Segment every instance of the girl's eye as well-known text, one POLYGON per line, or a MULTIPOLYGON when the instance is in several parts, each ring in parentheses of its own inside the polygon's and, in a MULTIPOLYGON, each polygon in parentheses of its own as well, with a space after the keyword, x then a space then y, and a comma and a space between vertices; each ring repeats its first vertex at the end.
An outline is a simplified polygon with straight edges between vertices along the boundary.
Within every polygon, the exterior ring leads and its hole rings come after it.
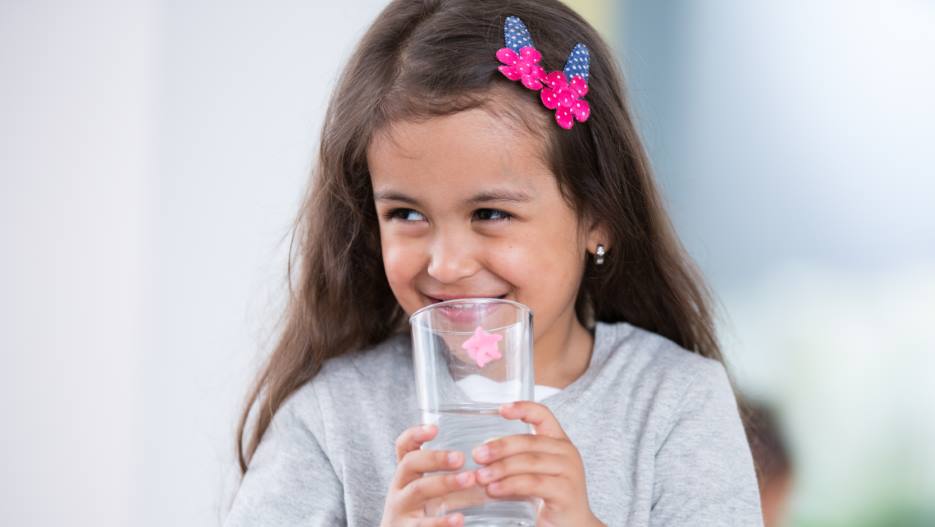
MULTIPOLYGON (((411 222, 425 220, 424 216, 420 213, 412 209, 400 208, 389 210, 385 215, 385 219, 388 221, 399 219, 405 222, 411 222)), ((474 214, 483 221, 492 221, 496 222, 509 220, 513 217, 510 213, 496 209, 478 209, 474 214)))
POLYGON ((507 221, 512 218, 512 215, 507 212, 501 210, 495 209, 479 209, 475 212, 480 218, 486 221, 507 221))
POLYGON ((401 219, 404 221, 418 221, 425 218, 420 213, 412 209, 398 208, 388 211, 385 215, 385 219, 388 221, 395 219, 401 219), (413 215, 418 217, 413 219, 413 215))

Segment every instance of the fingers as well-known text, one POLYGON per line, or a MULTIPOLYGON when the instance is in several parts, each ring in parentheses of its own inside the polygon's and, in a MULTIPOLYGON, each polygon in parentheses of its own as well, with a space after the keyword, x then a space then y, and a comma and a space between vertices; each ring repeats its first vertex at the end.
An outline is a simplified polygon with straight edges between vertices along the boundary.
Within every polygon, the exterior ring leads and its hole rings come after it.
POLYGON ((482 503, 486 498, 485 492, 475 487, 476 480, 473 472, 442 474, 424 476, 424 472, 440 472, 459 469, 464 463, 464 453, 456 451, 422 450, 423 445, 437 435, 437 427, 432 424, 405 429, 394 442, 398 465, 387 500, 384 519, 391 517, 398 519, 418 513, 418 517, 409 516, 408 526, 463 526, 463 515, 456 513, 438 517, 422 517, 423 511, 432 500, 436 503, 436 508, 444 507, 440 512, 459 509, 468 504, 482 503), (466 494, 473 486, 475 495, 466 494))
POLYGON ((475 482, 474 473, 470 471, 453 474, 445 474, 421 477, 407 484, 397 495, 399 510, 410 510, 421 509, 427 501, 473 486, 475 482))
POLYGON ((577 451, 569 441, 550 437, 527 434, 517 434, 496 439, 474 448, 472 452, 473 459, 480 464, 489 464, 500 459, 522 453, 535 452, 558 455, 569 455, 573 450, 577 456, 577 451))
POLYGON ((569 498, 577 495, 571 481, 564 477, 548 476, 536 474, 520 474, 522 475, 511 476, 492 483, 486 486, 486 491, 489 496, 499 499, 519 499, 533 497, 539 497, 549 503, 558 504, 563 503, 569 498))
POLYGON ((524 422, 532 425, 536 434, 551 437, 558 439, 568 439, 557 419, 548 407, 542 404, 529 401, 518 401, 500 407, 500 415, 507 419, 520 419, 524 422))
POLYGON ((479 484, 484 485, 508 477, 521 474, 536 474, 552 476, 559 476, 568 473, 568 465, 564 455, 546 454, 538 452, 527 452, 506 457, 481 468, 476 471, 476 478, 479 484))
POLYGON ((411 427, 403 431, 398 437, 395 443, 396 451, 397 463, 409 452, 420 448, 422 444, 432 439, 437 432, 437 427, 433 425, 423 425, 421 426, 411 427))
POLYGON ((450 511, 456 511, 483 505, 490 499, 484 488, 475 484, 462 490, 452 492, 441 497, 430 499, 425 502, 425 511, 427 515, 432 516, 443 514, 450 511))
POLYGON ((454 470, 461 467, 464 462, 464 454, 458 451, 428 450, 416 450, 407 453, 398 464, 394 481, 395 488, 400 489, 423 476, 423 473, 450 470, 454 470))
POLYGON ((418 527, 447 527, 462 526, 464 519, 462 514, 459 513, 436 518, 423 518, 418 520, 415 524, 418 527))
MULTIPOLYGON (((425 473, 457 470, 465 464, 462 452, 421 449, 438 434, 437 426, 429 425, 409 428, 398 437, 395 444, 398 464, 387 506, 401 513, 434 509, 441 513, 483 502, 486 497, 505 498, 534 496, 560 503, 574 494, 568 469, 580 465, 580 456, 549 409, 543 405, 528 400, 500 407, 500 415, 507 419, 519 419, 533 426, 535 434, 512 435, 492 440, 474 449, 471 454, 478 464, 486 465, 477 471, 425 475, 425 473)), ((418 518, 414 525, 424 526, 463 525, 463 518, 455 513, 446 516, 418 518)))

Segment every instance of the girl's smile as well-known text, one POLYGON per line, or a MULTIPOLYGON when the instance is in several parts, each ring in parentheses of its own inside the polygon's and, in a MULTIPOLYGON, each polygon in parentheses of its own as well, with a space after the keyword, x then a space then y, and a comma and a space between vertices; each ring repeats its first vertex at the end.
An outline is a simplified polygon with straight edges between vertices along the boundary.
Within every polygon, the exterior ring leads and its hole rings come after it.
POLYGON ((431 303, 436 303, 449 300, 472 298, 499 298, 501 299, 506 298, 507 294, 502 294, 500 295, 494 294, 432 294, 430 295, 425 295, 431 303))

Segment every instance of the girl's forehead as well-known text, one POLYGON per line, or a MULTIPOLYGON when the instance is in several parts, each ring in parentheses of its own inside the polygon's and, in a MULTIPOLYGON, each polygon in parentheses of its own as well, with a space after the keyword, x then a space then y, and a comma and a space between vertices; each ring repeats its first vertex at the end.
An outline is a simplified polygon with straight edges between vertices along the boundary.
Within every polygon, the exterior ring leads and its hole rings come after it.
POLYGON ((477 187, 512 187, 522 189, 530 193, 541 192, 544 186, 555 185, 555 180, 545 156, 544 139, 531 134, 520 125, 483 109, 473 109, 445 116, 441 116, 422 121, 405 121, 392 124, 375 136, 367 151, 368 164, 375 191, 381 187, 444 187, 453 192, 459 189, 469 191, 477 187))

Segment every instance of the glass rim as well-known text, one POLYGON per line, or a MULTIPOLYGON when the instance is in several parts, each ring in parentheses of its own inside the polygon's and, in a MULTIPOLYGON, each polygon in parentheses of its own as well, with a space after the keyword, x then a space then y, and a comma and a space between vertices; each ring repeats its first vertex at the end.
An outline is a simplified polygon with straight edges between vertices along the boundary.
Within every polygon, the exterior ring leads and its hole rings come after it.
POLYGON ((485 304, 498 303, 511 305, 528 315, 532 313, 532 309, 524 304, 511 300, 496 298, 479 297, 475 298, 467 298, 453 299, 435 303, 423 307, 415 311, 408 319, 410 325, 413 325, 414 319, 423 313, 439 307, 443 307, 449 305, 453 305, 461 303, 470 303, 485 304))

